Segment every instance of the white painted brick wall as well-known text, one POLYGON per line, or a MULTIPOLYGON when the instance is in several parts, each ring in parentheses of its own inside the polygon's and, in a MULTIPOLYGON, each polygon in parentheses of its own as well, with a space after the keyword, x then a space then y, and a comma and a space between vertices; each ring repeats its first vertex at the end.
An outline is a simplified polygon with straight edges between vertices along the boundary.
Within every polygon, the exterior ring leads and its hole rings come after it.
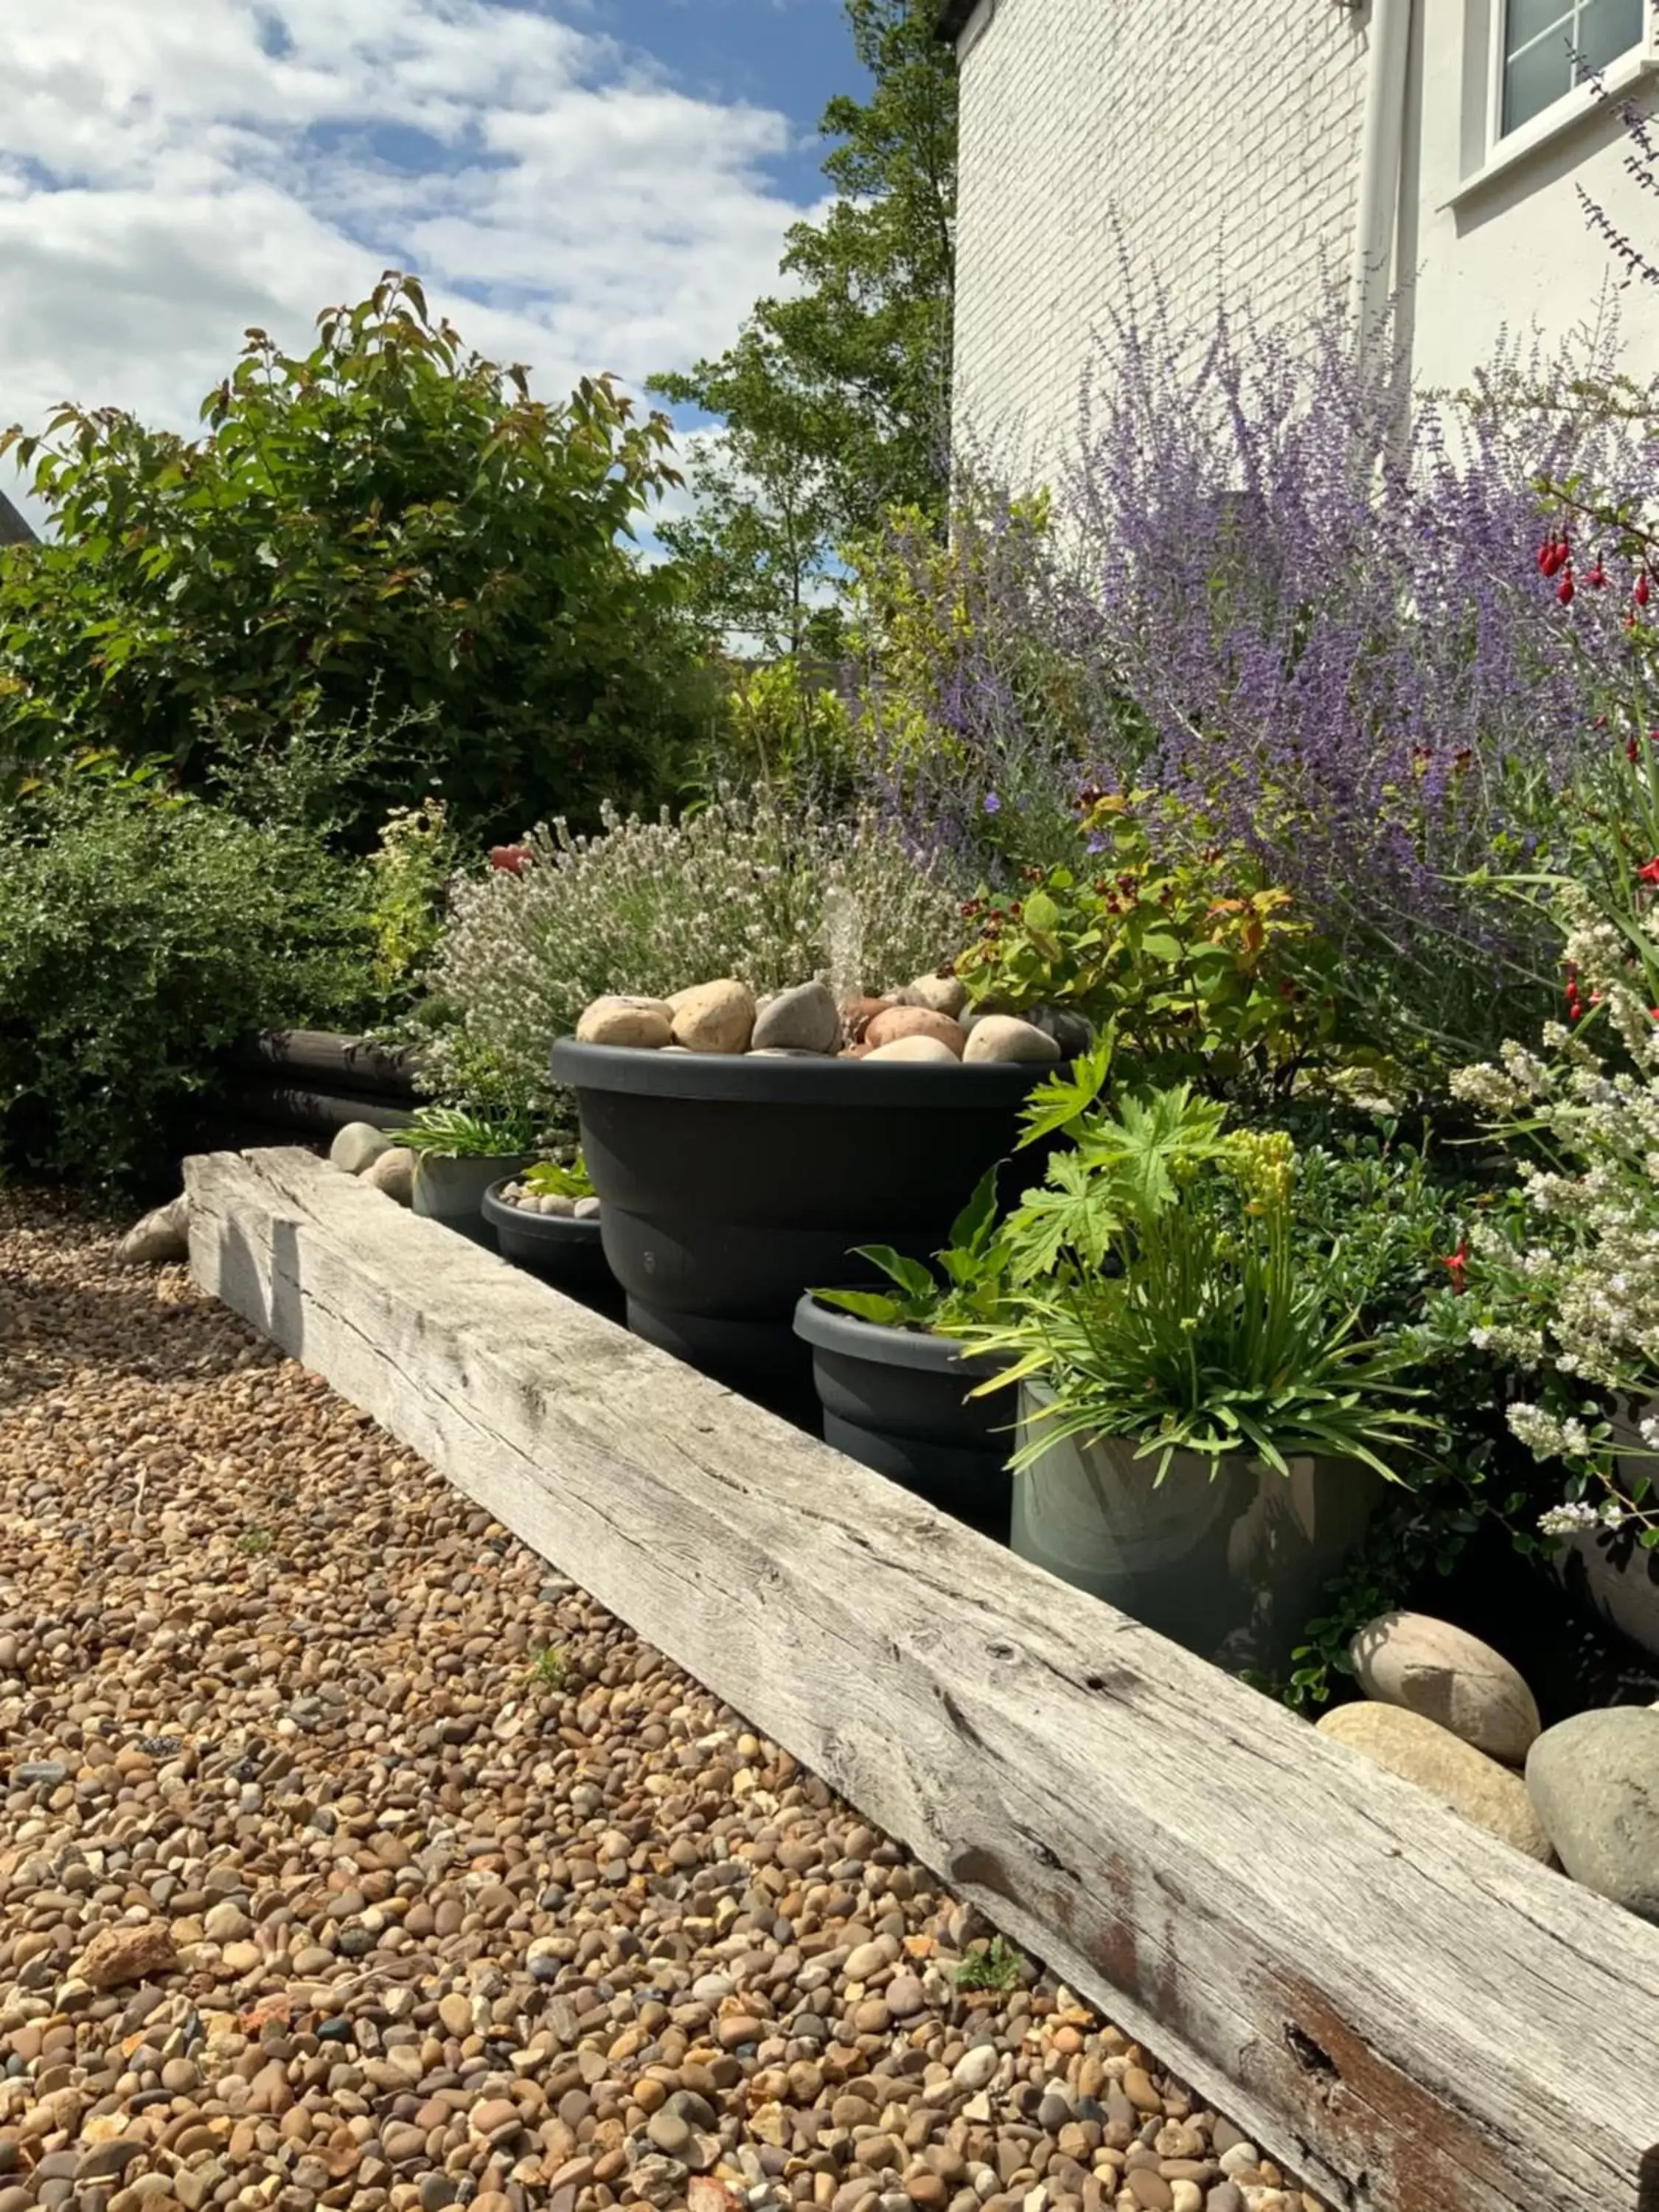
POLYGON ((1003 0, 963 60, 956 356, 959 422, 1044 468, 1075 433, 1079 382, 1110 310, 1122 297, 1118 231, 1137 275, 1158 272, 1180 318, 1206 319, 1223 285, 1269 321, 1310 306, 1326 281, 1345 282, 1352 251, 1365 82, 1364 15, 1328 0, 1003 0))

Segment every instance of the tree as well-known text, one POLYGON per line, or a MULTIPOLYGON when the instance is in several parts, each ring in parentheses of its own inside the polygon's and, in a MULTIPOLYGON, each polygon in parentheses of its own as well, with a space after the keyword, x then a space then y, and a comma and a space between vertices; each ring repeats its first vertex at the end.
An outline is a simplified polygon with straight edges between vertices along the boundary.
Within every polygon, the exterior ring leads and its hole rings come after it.
MULTIPOLYGON (((624 542, 655 495, 674 483, 665 416, 637 420, 609 378, 586 380, 562 405, 531 398, 526 374, 468 354, 450 324, 431 319, 418 281, 389 272, 366 302, 323 313, 314 349, 294 357, 253 330, 234 372, 204 402, 204 435, 188 441, 113 410, 60 409, 44 437, 6 433, 58 523, 56 538, 0 555, 0 781, 82 749, 167 760, 185 787, 212 775, 218 731, 240 750, 283 748, 297 727, 373 717, 383 726, 418 724, 425 757, 397 775, 431 774, 468 833, 514 832, 537 812, 594 815, 600 798, 654 802, 678 744, 699 734, 695 641, 678 608, 676 579, 642 563, 624 542)), ((359 834, 410 791, 402 780, 366 796, 359 834)))
POLYGON ((746 634, 769 653, 822 644, 833 624, 823 606, 840 585, 839 549, 872 534, 890 505, 914 508, 942 525, 947 498, 956 185, 957 81, 953 53, 937 36, 933 0, 844 0, 856 54, 874 81, 868 100, 838 95, 825 109, 822 129, 838 142, 823 166, 839 196, 824 220, 793 227, 781 269, 791 289, 757 302, 733 348, 684 372, 658 376, 652 389, 676 404, 697 406, 725 425, 690 467, 696 510, 659 532, 681 562, 694 603, 714 629, 746 634))

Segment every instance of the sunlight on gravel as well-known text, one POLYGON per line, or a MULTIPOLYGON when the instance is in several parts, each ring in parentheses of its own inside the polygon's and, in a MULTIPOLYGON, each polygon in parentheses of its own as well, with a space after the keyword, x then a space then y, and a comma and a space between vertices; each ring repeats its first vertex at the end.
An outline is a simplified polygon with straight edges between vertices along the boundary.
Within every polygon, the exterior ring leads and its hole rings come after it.
POLYGON ((106 1231, 53 1200, 0 1194, 0 2212, 198 2212, 198 2207, 590 2212, 615 2204, 720 2212, 793 2204, 855 2212, 1317 2212, 1255 2149, 1012 1952, 984 1953, 985 1927, 810 1776, 330 1391, 196 1292, 183 1269, 122 1270, 106 1231))

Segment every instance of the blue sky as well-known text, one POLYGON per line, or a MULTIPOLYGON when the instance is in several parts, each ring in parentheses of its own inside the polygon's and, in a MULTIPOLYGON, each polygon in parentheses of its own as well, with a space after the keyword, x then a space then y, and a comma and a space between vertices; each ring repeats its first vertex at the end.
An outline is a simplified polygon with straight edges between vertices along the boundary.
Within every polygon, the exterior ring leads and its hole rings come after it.
POLYGON ((816 123, 829 94, 859 84, 839 0, 6 0, 6 97, 0 106, 0 420, 38 423, 59 398, 128 406, 148 420, 185 428, 253 323, 298 344, 322 306, 363 295, 385 266, 416 267, 467 338, 488 353, 529 362, 546 392, 606 368, 632 382, 725 345, 755 296, 773 285, 784 230, 823 200, 816 123))

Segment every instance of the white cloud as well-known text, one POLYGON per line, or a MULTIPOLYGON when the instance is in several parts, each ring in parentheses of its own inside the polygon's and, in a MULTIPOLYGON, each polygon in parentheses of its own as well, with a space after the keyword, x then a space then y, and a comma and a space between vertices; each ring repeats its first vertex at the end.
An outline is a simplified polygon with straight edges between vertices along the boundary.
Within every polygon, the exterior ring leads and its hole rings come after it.
POLYGON ((418 267, 432 299, 481 349, 530 363, 544 394, 606 368, 631 381, 722 346, 775 273, 783 230, 801 211, 770 184, 767 166, 790 145, 787 119, 774 111, 689 97, 641 58, 577 23, 502 0, 5 0, 5 95, 0 107, 0 416, 36 426, 60 399, 129 407, 150 421, 185 428, 252 324, 297 345, 321 306, 363 295, 384 266, 418 267))

